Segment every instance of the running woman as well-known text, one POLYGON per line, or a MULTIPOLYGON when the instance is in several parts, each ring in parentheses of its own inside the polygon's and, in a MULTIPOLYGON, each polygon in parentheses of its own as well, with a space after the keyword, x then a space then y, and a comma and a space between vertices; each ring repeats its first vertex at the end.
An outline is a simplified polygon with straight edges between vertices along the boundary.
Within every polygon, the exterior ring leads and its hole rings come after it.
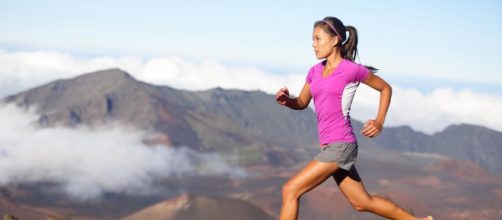
POLYGON ((354 164, 356 162, 358 147, 350 120, 349 112, 357 87, 361 82, 380 92, 380 99, 377 117, 366 122, 362 130, 362 134, 371 138, 376 137, 382 131, 383 125, 391 99, 392 89, 388 83, 375 74, 376 69, 355 63, 355 59, 357 55, 357 30, 352 26, 346 26, 338 19, 334 17, 328 17, 314 23, 313 38, 313 46, 316 57, 323 60, 313 66, 308 73, 303 89, 298 97, 290 97, 287 87, 281 88, 276 94, 275 98, 278 103, 292 109, 301 110, 307 108, 312 98, 314 99, 315 110, 317 118, 320 147, 320 153, 301 170, 284 184, 282 190, 282 206, 279 220, 297 220, 298 214, 300 197, 332 176, 338 185, 340 190, 356 211, 367 211, 388 219, 405 220, 432 220, 432 216, 417 218, 394 203, 382 197, 368 194, 354 164))

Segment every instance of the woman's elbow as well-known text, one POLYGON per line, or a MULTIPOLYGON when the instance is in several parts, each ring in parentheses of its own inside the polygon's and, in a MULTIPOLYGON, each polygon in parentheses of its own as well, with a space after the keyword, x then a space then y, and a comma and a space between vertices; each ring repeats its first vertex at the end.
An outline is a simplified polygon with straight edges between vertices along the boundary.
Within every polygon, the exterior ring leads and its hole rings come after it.
POLYGON ((387 94, 389 97, 392 96, 392 90, 393 90, 392 86, 386 83, 386 84, 380 92, 384 94, 387 94))
POLYGON ((300 110, 304 110, 305 109, 309 106, 309 102, 305 102, 301 104, 300 109, 300 110))
POLYGON ((392 92, 392 86, 390 84, 386 83, 386 87, 385 87, 391 94, 392 92))

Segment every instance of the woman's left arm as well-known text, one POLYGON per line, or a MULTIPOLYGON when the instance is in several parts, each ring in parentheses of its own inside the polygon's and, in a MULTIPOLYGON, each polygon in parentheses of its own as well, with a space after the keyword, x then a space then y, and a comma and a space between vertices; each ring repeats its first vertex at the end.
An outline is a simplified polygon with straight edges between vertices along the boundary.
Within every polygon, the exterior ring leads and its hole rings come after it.
POLYGON ((390 104, 392 93, 392 87, 388 83, 378 76, 370 72, 368 76, 363 82, 363 83, 380 92, 380 98, 378 112, 376 119, 372 120, 368 120, 364 125, 362 130, 362 134, 366 136, 371 138, 375 137, 381 133, 387 112, 388 108, 390 104))

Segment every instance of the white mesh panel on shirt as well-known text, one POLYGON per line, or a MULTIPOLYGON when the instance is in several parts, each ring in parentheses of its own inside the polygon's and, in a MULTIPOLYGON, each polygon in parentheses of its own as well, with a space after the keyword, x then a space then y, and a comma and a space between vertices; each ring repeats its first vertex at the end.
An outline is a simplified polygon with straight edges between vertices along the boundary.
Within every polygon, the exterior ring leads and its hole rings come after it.
POLYGON ((342 105, 342 109, 343 115, 345 120, 347 120, 349 115, 351 105, 356 91, 360 83, 360 82, 357 81, 357 82, 350 83, 345 86, 342 95, 342 99, 341 103, 342 105))

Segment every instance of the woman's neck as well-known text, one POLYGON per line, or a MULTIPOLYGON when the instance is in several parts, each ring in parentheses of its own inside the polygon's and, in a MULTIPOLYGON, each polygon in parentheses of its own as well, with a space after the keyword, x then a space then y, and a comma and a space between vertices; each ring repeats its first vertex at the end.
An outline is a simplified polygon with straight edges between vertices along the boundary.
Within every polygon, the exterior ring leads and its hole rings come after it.
POLYGON ((341 62, 342 58, 342 57, 339 51, 334 51, 333 53, 329 55, 326 59, 326 64, 325 68, 330 69, 335 67, 341 62))

